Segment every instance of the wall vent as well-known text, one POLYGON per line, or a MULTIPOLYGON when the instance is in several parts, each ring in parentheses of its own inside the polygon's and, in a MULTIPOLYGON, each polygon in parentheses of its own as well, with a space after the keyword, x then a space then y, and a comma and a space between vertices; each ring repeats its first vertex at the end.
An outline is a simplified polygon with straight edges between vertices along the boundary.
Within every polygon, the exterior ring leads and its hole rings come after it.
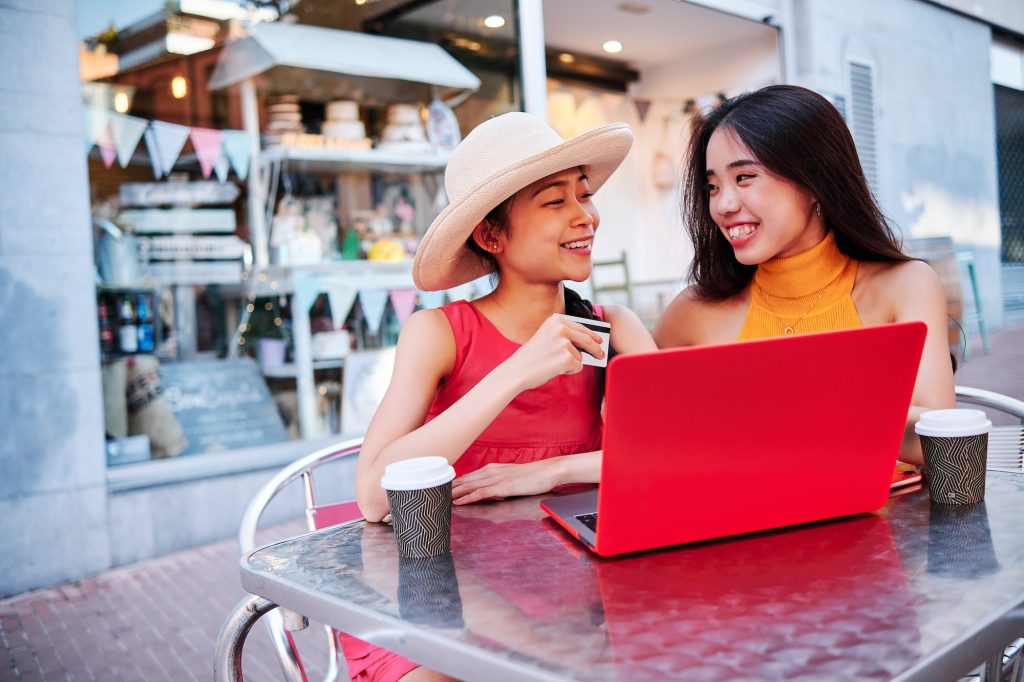
POLYGON ((877 197, 878 191, 878 166, 876 136, 876 119, 874 93, 873 70, 871 66, 862 62, 848 61, 850 90, 848 121, 860 158, 867 182, 873 194, 877 197))

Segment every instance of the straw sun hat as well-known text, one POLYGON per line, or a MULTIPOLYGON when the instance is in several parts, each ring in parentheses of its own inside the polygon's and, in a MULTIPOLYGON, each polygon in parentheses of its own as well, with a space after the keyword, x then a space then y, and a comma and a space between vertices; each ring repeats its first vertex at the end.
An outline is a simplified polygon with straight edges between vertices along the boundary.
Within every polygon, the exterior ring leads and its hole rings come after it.
POLYGON ((431 224, 417 249, 412 270, 414 283, 422 291, 446 289, 471 281, 493 270, 488 262, 472 252, 465 245, 473 230, 491 210, 521 189, 549 175, 578 166, 584 166, 592 192, 597 191, 624 159, 633 141, 631 129, 624 122, 605 125, 577 136, 567 141, 540 119, 530 114, 514 112, 495 117, 477 126, 452 153, 445 174, 445 185, 450 203, 431 224))

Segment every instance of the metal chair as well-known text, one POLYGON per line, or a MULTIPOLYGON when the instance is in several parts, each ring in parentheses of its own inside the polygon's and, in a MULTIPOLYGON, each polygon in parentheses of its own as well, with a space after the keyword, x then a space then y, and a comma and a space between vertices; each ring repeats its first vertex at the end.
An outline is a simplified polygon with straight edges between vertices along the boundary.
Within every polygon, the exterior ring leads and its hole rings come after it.
POLYGON ((991 349, 982 307, 982 303, 976 279, 974 261, 972 252, 959 252, 956 257, 960 265, 962 278, 969 284, 972 297, 973 306, 970 313, 964 311, 962 319, 962 333, 964 340, 964 359, 968 359, 969 351, 968 330, 973 324, 977 324, 982 341, 984 353, 989 354, 991 349))
MULTIPOLYGON (((1022 472, 1022 436, 1024 436, 1024 401, 992 391, 964 386, 956 386, 955 390, 957 402, 978 406, 1008 414, 1020 420, 1021 427, 1007 427, 994 429, 990 436, 989 459, 989 468, 1022 472)), ((987 682, 1002 682, 1006 680, 1021 682, 1024 677, 1024 638, 1017 638, 983 665, 980 671, 980 678, 987 682)))
MULTIPOLYGON (((347 501, 323 505, 317 504, 313 478, 313 470, 328 463, 357 458, 362 442, 361 437, 331 445, 299 459, 282 469, 257 492, 248 505, 242 519, 238 536, 241 556, 245 557, 256 549, 256 532, 261 515, 275 497, 292 483, 301 478, 305 496, 307 525, 310 531, 358 519, 363 517, 355 501, 347 501)), ((288 682, 309 682, 291 631, 303 629, 307 622, 304 617, 275 608, 261 619, 266 623, 277 659, 288 682)), ((349 678, 343 654, 338 644, 337 632, 328 626, 324 626, 328 640, 329 652, 328 668, 323 682, 349 678)))

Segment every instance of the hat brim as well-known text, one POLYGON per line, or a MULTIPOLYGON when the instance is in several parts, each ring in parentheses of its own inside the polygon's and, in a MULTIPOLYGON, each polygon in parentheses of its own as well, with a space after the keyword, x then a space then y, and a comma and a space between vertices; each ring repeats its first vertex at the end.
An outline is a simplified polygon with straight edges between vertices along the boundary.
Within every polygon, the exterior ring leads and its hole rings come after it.
POLYGON ((435 219, 421 240, 414 259, 412 270, 414 283, 422 291, 443 290, 469 282, 492 271, 490 263, 468 249, 465 245, 474 228, 500 203, 528 185, 552 174, 578 166, 585 167, 592 193, 596 192, 621 163, 631 147, 633 136, 629 126, 623 123, 615 123, 591 130, 540 153, 517 162, 486 178, 449 204, 435 219))

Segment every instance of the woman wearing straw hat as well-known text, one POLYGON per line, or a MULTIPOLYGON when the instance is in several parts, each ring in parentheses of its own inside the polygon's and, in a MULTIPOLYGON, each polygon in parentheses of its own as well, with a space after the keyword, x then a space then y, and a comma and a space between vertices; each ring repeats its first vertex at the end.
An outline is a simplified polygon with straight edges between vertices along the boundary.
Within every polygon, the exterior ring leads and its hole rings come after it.
MULTIPOLYGON (((419 310, 408 319, 401 332, 391 383, 367 431, 357 466, 357 499, 367 520, 380 521, 388 512, 387 498, 379 483, 387 463, 429 454, 445 456, 457 471, 451 494, 456 505, 492 498, 542 493, 567 482, 597 482, 600 469, 602 370, 582 363, 583 351, 603 359, 599 335, 557 314, 603 319, 611 324, 611 348, 620 353, 657 350, 647 330, 632 312, 620 306, 592 306, 562 284, 587 279, 591 271, 591 249, 600 218, 591 198, 624 159, 634 138, 627 124, 606 125, 566 141, 537 117, 517 112, 494 117, 475 128, 453 153, 444 176, 450 204, 435 220, 420 243, 413 265, 413 281, 423 291, 448 289, 494 272, 498 279, 494 292, 473 302, 459 301, 435 310, 419 310)), ((395 654, 346 638, 345 649, 353 679, 398 679, 417 666, 395 654)), ((418 669, 414 675, 432 675, 432 671, 418 669)))
POLYGON ((560 313, 603 319, 611 324, 611 346, 616 353, 656 349, 639 318, 623 306, 591 306, 562 285, 564 280, 585 281, 591 273, 591 247, 601 218, 591 198, 623 160, 634 138, 627 124, 609 124, 566 141, 537 117, 516 111, 490 119, 473 130, 453 153, 444 176, 450 204, 431 225, 420 244, 413 265, 413 280, 422 291, 448 289, 494 272, 498 279, 494 292, 471 303, 462 300, 435 310, 420 310, 408 319, 400 336, 392 382, 365 436, 357 472, 357 498, 367 520, 380 520, 388 512, 387 499, 379 484, 386 463, 427 454, 446 456, 458 472, 452 491, 456 505, 494 497, 541 493, 565 482, 597 482, 601 428, 601 369, 582 365, 582 351, 603 358, 599 337, 580 324, 556 316, 560 313), (590 456, 565 457, 590 451, 590 456))

